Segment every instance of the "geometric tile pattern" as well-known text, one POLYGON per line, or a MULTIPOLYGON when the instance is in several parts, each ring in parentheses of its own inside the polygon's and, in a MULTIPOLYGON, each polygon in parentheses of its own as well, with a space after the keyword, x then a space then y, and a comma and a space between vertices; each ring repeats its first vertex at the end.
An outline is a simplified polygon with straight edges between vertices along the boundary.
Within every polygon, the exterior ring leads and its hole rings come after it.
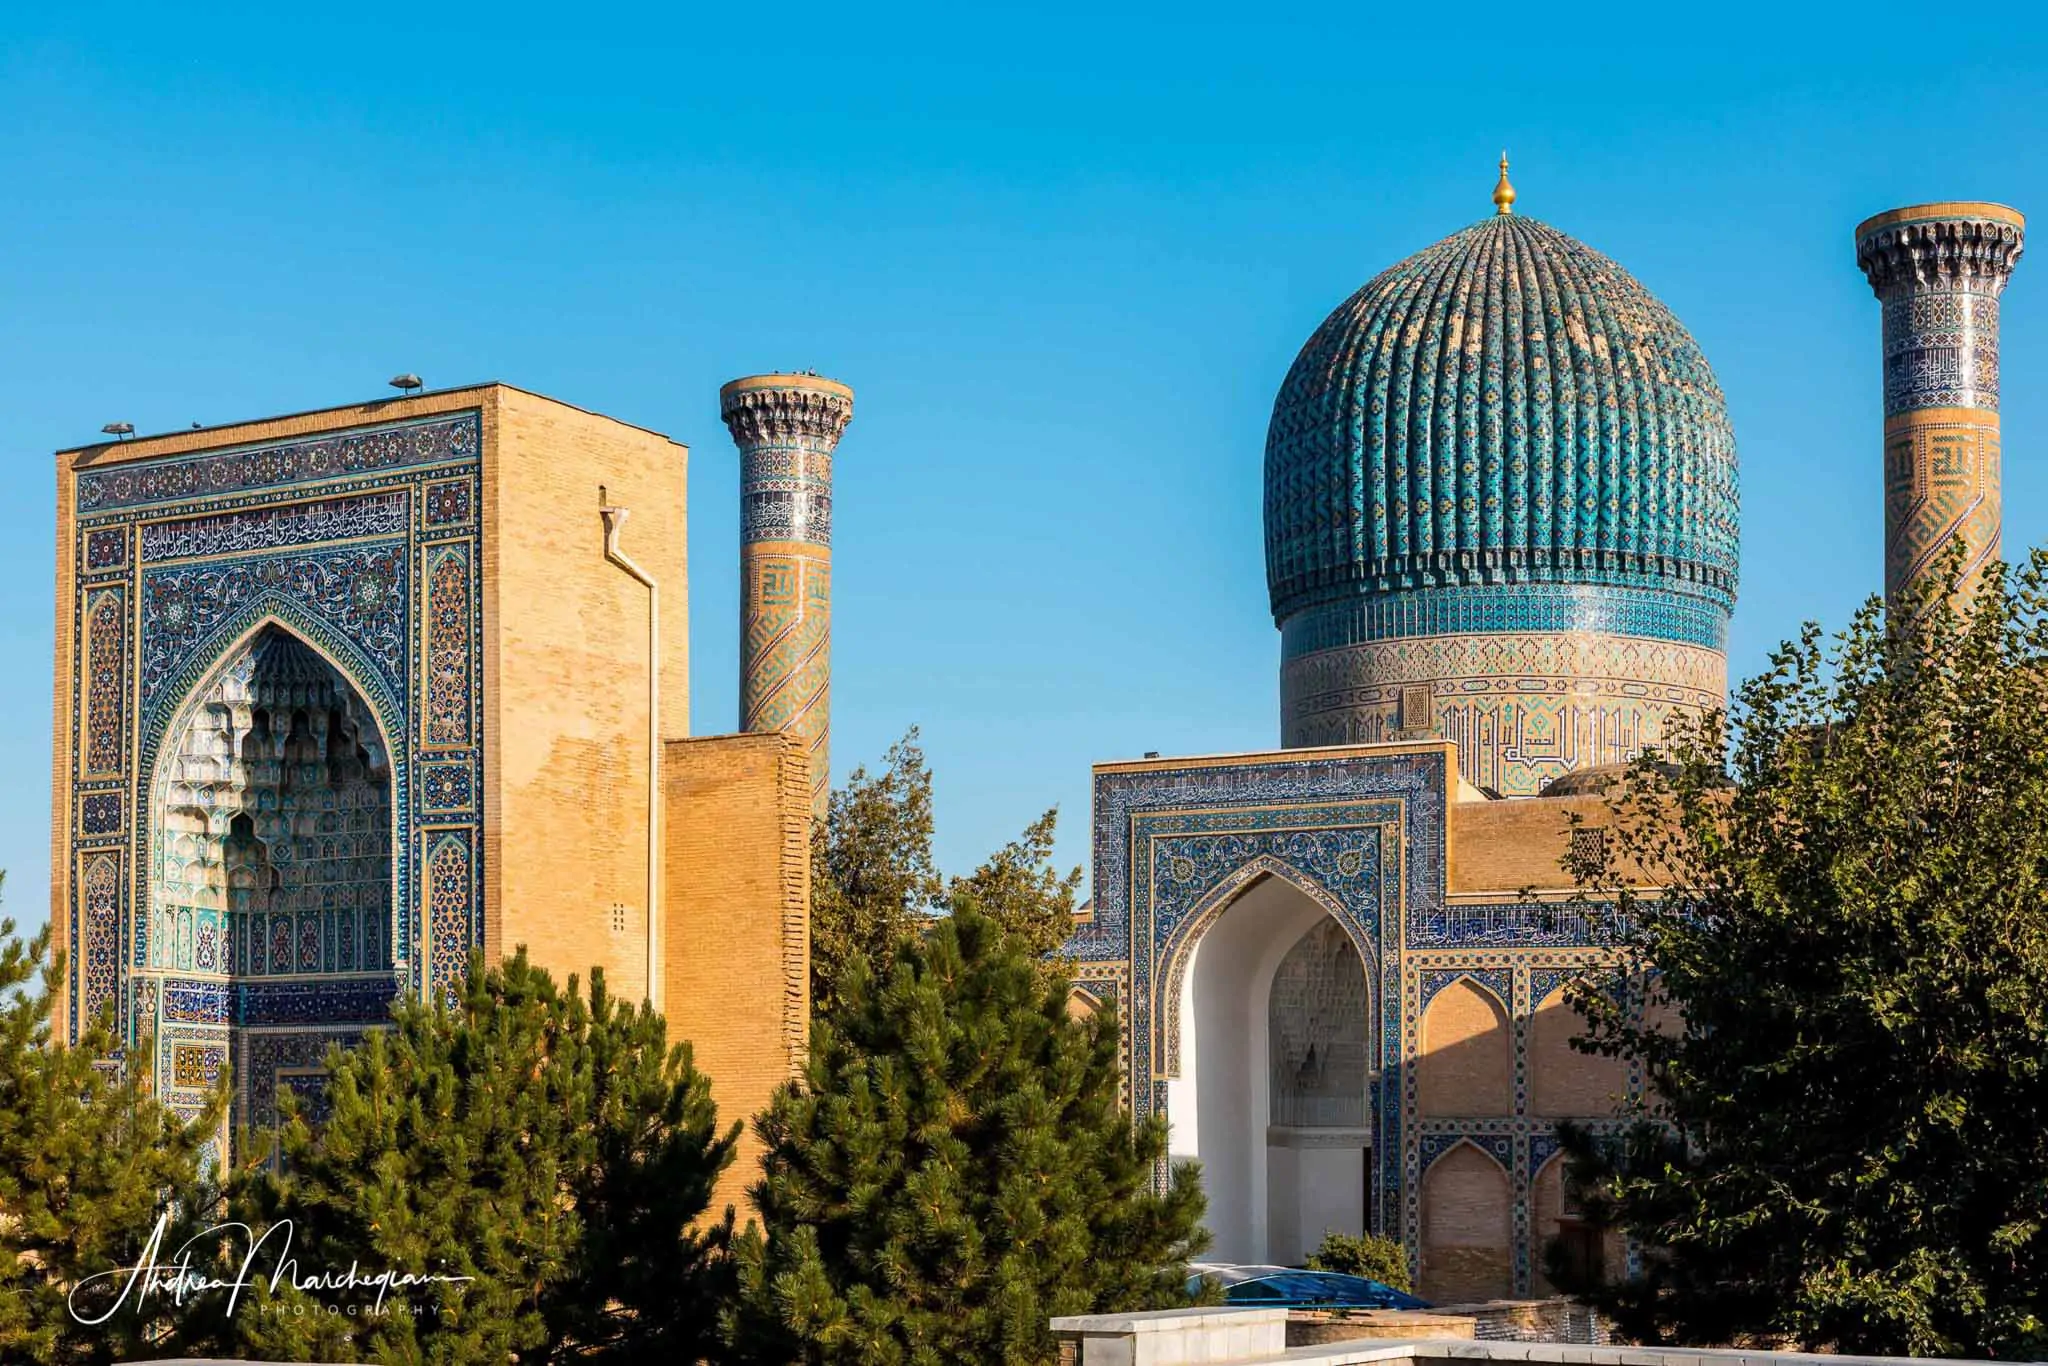
POLYGON ((1725 656, 1720 649, 1632 635, 1498 633, 1374 641, 1286 659, 1281 672, 1283 743, 1290 747, 1383 742, 1419 730, 1457 742, 1462 777, 1506 796, 1535 795, 1548 780, 1583 766, 1628 762, 1659 739, 1671 715, 1717 708, 1725 696, 1725 656))
POLYGON ((809 758, 814 809, 822 814, 829 786, 832 465, 835 447, 852 415, 852 392, 846 386, 808 375, 767 375, 733 381, 721 389, 721 413, 741 456, 742 619, 739 726, 741 732, 786 731, 804 742, 809 758))
POLYGON ((1298 746, 1437 734, 1457 739, 1466 779, 1505 792, 1530 792, 1572 767, 1623 760, 1657 737, 1671 711, 1722 704, 1720 656, 1737 585, 1737 459, 1721 391, 1697 344, 1675 317, 1618 264, 1543 223, 1504 212, 1460 232, 1382 272, 1333 312, 1303 348, 1277 394, 1265 454, 1265 522, 1269 597, 1283 636, 1283 744, 1298 746), (1406 716, 1387 683, 1427 683, 1432 712, 1406 716))
POLYGON ((432 977, 444 1001, 453 1004, 467 968, 470 952, 476 941, 472 918, 476 905, 472 832, 465 829, 433 834, 425 862, 428 948, 432 977))
POLYGON ((117 833, 122 828, 123 795, 118 792, 95 792, 83 796, 80 806, 80 833, 89 836, 117 833))
POLYGON ((79 470, 71 476, 76 514, 72 780, 80 846, 67 937, 75 953, 68 1036, 76 1038, 82 1009, 103 1000, 116 1006, 122 1038, 158 1037, 157 1081, 174 1105, 197 1104, 193 1081, 227 1058, 237 1065, 237 1122, 266 1110, 279 1068, 316 1067, 328 1043, 381 1021, 394 991, 444 988, 481 928, 482 607, 476 547, 481 416, 473 410, 79 470), (434 780, 422 782, 420 758, 431 744, 434 780), (437 853, 430 902, 426 862, 437 853))
POLYGON ((428 552, 426 627, 426 693, 423 703, 426 745, 433 748, 464 747, 472 742, 472 689, 469 628, 472 617, 472 581, 467 543, 431 547, 428 552))
POLYGON ((1855 232, 1857 259, 1882 307, 1887 595, 1896 598, 1935 566, 1952 540, 1964 544, 1964 574, 1958 597, 1967 602, 1984 567, 1999 555, 2001 523, 1999 407, 1999 299, 2024 248, 2024 220, 2015 211, 1992 204, 1941 203, 1894 210, 1865 221, 1855 232))
POLYGON ((82 636, 87 660, 87 684, 83 725, 85 738, 84 773, 95 775, 117 774, 122 770, 124 756, 126 696, 125 648, 127 620, 125 588, 111 587, 91 592, 86 597, 86 629, 82 636))
POLYGON ((1304 346, 1275 399, 1266 456, 1266 533, 1269 585, 1276 619, 1344 593, 1518 582, 1667 587, 1732 606, 1737 562, 1735 451, 1721 390, 1698 347, 1681 323, 1621 266, 1559 231, 1527 217, 1496 214, 1381 272, 1335 311, 1304 346))
POLYGON ((1965 545, 1961 595, 1967 600, 1983 567, 2000 554, 2002 521, 2000 427, 1997 412, 1978 409, 1925 410, 1887 419, 1884 435, 1885 557, 1888 590, 1895 593, 1935 568, 1951 541, 1960 538, 1965 545))

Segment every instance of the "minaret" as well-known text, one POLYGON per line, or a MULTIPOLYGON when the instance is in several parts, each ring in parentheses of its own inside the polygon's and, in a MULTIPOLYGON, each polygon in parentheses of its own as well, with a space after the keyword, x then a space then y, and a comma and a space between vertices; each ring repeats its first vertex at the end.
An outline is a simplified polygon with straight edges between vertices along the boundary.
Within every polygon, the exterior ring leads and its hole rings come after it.
POLYGON ((1865 220, 1855 230, 1857 259, 1882 305, 1886 594, 1893 603, 1921 576, 1938 570, 1950 540, 1963 540, 1966 570, 1960 593, 1966 602, 1985 564, 1999 555, 2001 518, 1999 387, 1999 298, 2023 249, 2024 217, 2013 209, 1985 202, 1940 202, 1895 209, 1865 220))
POLYGON ((832 459, 836 444, 852 415, 853 393, 849 386, 811 374, 778 373, 739 378, 720 388, 721 413, 741 454, 741 598, 742 620, 739 727, 743 731, 787 731, 801 739, 808 753, 814 813, 823 816, 829 785, 829 745, 832 459))

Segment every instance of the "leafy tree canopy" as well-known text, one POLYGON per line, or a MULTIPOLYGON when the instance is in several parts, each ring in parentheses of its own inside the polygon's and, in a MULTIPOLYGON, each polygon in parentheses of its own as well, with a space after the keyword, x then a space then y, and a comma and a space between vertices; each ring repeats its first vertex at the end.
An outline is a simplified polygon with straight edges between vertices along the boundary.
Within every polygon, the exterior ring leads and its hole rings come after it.
POLYGON ((1406 1249, 1398 1240, 1372 1234, 1352 1235, 1332 1231, 1326 1232, 1315 1253, 1308 1258, 1307 1266, 1311 1269, 1361 1276, 1403 1292, 1411 1289, 1406 1249))
POLYGON ((814 1005, 821 1011, 834 1007, 839 984, 857 960, 874 977, 886 977, 902 939, 922 934, 955 898, 972 895, 983 914, 1005 925, 1039 953, 1053 953, 1070 934, 1083 873, 1078 866, 1061 873, 1053 862, 1057 811, 1048 810, 971 874, 948 881, 940 875, 933 857, 932 775, 913 728, 889 750, 878 774, 859 767, 831 796, 826 817, 815 826, 813 852, 812 973, 814 1005))
POLYGON ((1620 1138, 1568 1132, 1573 1177, 1594 1219, 1627 1229, 1647 1248, 1640 1276, 1592 1292, 1628 1333, 1649 1341, 1782 1343, 1860 1353, 2039 1357, 2048 1350, 2048 940, 2048 557, 2039 552, 2009 579, 1994 571, 1963 609, 1936 591, 1891 616, 1873 601, 1830 643, 1811 625, 1737 692, 1733 712, 1681 735, 1616 796, 1605 852, 1582 846, 1572 871, 1602 897, 1619 960, 1616 982, 1578 992, 1591 1049, 1640 1061, 1652 1083, 1649 1110, 1620 1138), (1636 894, 1631 885, 1663 886, 1661 898, 1636 894))
POLYGON ((830 795, 826 817, 814 826, 812 865, 811 952, 813 1000, 819 1010, 831 1007, 841 983, 858 961, 871 973, 885 972, 898 941, 917 932, 939 905, 944 885, 934 862, 931 773, 913 728, 886 753, 883 770, 874 774, 860 766, 830 795))

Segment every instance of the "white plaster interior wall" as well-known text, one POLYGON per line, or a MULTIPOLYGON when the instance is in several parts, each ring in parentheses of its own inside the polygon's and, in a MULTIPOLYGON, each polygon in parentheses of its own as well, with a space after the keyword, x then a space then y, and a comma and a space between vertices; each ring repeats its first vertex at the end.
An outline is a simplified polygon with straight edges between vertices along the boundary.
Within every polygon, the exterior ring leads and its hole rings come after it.
POLYGON ((1169 1122, 1177 1102, 1188 1096, 1196 1120, 1192 1134, 1183 1129, 1171 1144, 1178 1151, 1189 1140, 1202 1166, 1214 1260, 1262 1263, 1269 1255, 1267 1128, 1270 1102, 1269 995, 1274 973, 1290 948, 1325 912, 1313 900, 1284 880, 1266 876, 1248 887, 1212 922, 1195 947, 1188 971, 1180 1034, 1180 1077, 1194 1080, 1193 1088, 1168 1086, 1169 1122))
POLYGON ((1166 1089, 1170 1156, 1173 1161, 1199 1160, 1199 1108, 1200 1078, 1197 1063, 1197 1034, 1194 1004, 1195 987, 1206 936, 1192 947, 1190 960, 1182 979, 1178 1016, 1182 1023, 1177 1075, 1168 1079, 1166 1089))
POLYGON ((1332 1231, 1356 1235, 1364 1233, 1364 1179, 1365 1151, 1363 1145, 1343 1147, 1309 1147, 1297 1149, 1295 1237, 1291 1244, 1279 1245, 1277 1221, 1275 1227, 1275 1253, 1284 1253, 1289 1246, 1296 1250, 1283 1258, 1290 1263, 1302 1261, 1320 1244, 1324 1233, 1332 1231))

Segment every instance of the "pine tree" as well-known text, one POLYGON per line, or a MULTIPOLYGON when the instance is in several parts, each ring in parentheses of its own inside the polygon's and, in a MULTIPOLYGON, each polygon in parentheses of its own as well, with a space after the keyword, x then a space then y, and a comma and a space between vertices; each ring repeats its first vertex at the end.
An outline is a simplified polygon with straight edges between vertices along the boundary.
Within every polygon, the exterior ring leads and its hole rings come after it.
POLYGON ((901 939, 922 932, 941 898, 943 886, 932 857, 932 777, 913 728, 886 753, 884 770, 872 776, 861 766, 830 796, 826 818, 814 826, 812 868, 811 955, 814 1010, 830 1009, 842 980, 857 961, 872 975, 886 972, 901 939))
POLYGON ((1023 937, 1005 931, 965 897, 926 937, 902 939, 884 979, 853 963, 831 1008, 817 1020, 803 1078, 781 1092, 756 1125, 765 1147, 764 1175, 751 1192, 765 1228, 741 1240, 741 1300, 730 1322, 736 1354, 775 1363, 1043 1363, 1055 1355, 1047 1320, 1056 1315, 1186 1305, 1185 1264, 1206 1243, 1194 1170, 1179 1170, 1164 1195, 1153 1187, 1166 1136, 1157 1119, 1134 1125, 1121 1102, 1114 1012, 1079 1021, 1067 1013, 1068 982, 1023 937))
POLYGON ((570 1274, 547 1300, 545 1316, 558 1361, 593 1357, 608 1363, 693 1363, 717 1354, 720 1314, 734 1290, 733 1209, 709 1219, 715 1183, 734 1159, 740 1123, 720 1129, 708 1078, 695 1069, 688 1043, 667 1047, 665 1022, 644 1003, 637 1009, 609 1000, 601 973, 593 973, 587 1068, 591 1090, 588 1137, 567 1167, 567 1193, 583 1223, 570 1274))
MULTIPOLYGON (((209 1110, 189 1124, 153 1100, 144 1068, 114 1066, 115 1042, 106 1015, 94 1021, 74 1048, 52 1033, 52 1004, 63 982, 63 958, 51 953, 48 927, 24 943, 11 920, 0 920, 0 1361, 43 1363, 98 1363, 153 1355, 169 1329, 173 1308, 162 1298, 120 1297, 127 1278, 107 1274, 138 1265, 161 1218, 162 1261, 194 1230, 190 1213, 212 1208, 199 1163, 202 1145, 219 1124, 223 1096, 217 1092, 209 1110)), ((135 1056, 153 1056, 146 1039, 135 1056)))
POLYGON ((738 1126, 720 1135, 707 1084, 683 1047, 669 1049, 660 1017, 611 1000, 596 973, 587 1006, 573 977, 563 991, 521 951, 498 968, 475 965, 452 1008, 408 998, 395 1005, 392 1026, 327 1057, 326 1114, 317 1125, 285 1094, 276 1163, 244 1170, 230 1199, 237 1217, 259 1233, 290 1220, 292 1256, 302 1270, 384 1269, 447 1278, 392 1295, 393 1313, 350 1315, 345 1296, 263 1286, 231 1320, 212 1320, 214 1340, 264 1358, 458 1363, 695 1360, 713 1333, 726 1279, 729 1220, 696 1228, 718 1174, 731 1159, 738 1126))
POLYGON ((1855 1353, 2032 1357, 2048 1352, 2048 971, 2048 555, 2039 551, 2009 583, 1993 572, 1967 612, 1934 589, 1890 617, 1872 601, 1830 649, 1815 626, 1774 654, 1770 670, 1739 688, 1728 743, 1717 720, 1678 737, 1616 797, 1604 850, 1583 845, 1572 871, 1609 900, 1617 975, 1578 993, 1590 1049, 1638 1062, 1652 1083, 1648 1112, 1618 1139, 1567 1131, 1573 1178, 1595 1223, 1624 1228, 1643 1245, 1641 1274, 1588 1291, 1634 1337, 1657 1342, 1789 1344, 1855 1353))

